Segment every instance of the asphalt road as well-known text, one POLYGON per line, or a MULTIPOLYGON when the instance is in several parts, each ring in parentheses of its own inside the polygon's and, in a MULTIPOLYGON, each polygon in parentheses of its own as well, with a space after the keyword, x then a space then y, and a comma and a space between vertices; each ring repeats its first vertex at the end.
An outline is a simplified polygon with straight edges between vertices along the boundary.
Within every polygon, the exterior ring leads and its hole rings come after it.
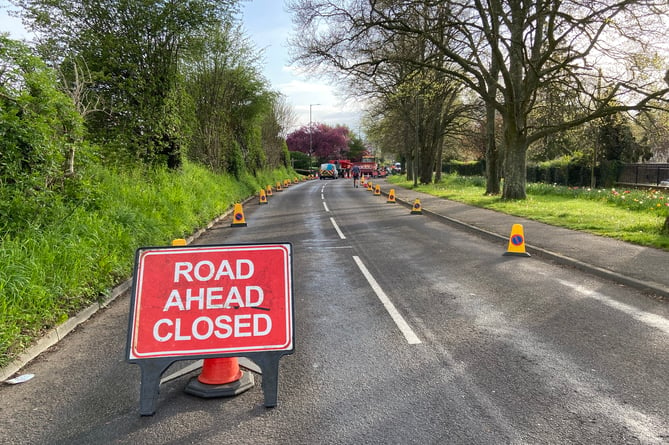
MULTIPOLYGON (((226 219, 199 238, 196 244, 291 243, 293 247, 295 318, 295 354, 281 358, 277 407, 265 409, 259 375, 253 388, 231 399, 203 399, 186 394, 183 389, 196 372, 163 383, 154 416, 139 416, 139 367, 125 362, 129 304, 127 295, 123 295, 21 371, 37 376, 26 384, 0 386, 0 444, 158 444, 238 443, 243 444, 668 444, 669 438, 669 313, 666 303, 624 287, 536 258, 502 256, 505 247, 422 215, 411 215, 407 209, 353 185, 347 180, 303 182, 271 197, 267 206, 251 200, 243 207, 248 226, 232 228, 226 219)), ((180 361, 164 374, 170 375, 193 361, 180 361)))

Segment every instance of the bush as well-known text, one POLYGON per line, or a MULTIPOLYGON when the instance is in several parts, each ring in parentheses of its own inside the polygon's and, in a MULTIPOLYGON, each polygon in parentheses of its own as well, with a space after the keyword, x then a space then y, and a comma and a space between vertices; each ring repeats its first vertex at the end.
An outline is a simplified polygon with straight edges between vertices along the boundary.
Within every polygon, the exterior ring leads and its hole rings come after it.
POLYGON ((49 68, 23 44, 0 34, 0 59, 3 63, 3 68, 0 72, 0 184, 5 190, 9 187, 24 191, 39 191, 62 185, 66 174, 66 161, 73 152, 74 144, 80 141, 83 133, 83 122, 70 98, 58 90, 55 73, 49 68))

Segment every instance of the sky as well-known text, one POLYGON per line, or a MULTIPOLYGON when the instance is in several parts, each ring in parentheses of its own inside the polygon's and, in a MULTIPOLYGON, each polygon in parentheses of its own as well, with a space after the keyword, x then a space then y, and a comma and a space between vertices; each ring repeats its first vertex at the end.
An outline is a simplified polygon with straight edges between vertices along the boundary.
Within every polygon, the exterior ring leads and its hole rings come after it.
MULTIPOLYGON (((314 79, 301 72, 299 67, 289 65, 288 39, 293 29, 290 15, 286 10, 283 0, 249 0, 241 2, 242 10, 242 24, 244 32, 263 55, 261 66, 263 75, 270 82, 270 89, 281 93, 286 97, 286 101, 293 109, 297 119, 294 126, 289 131, 309 124, 311 107, 311 119, 313 123, 322 123, 332 126, 339 124, 346 125, 355 133, 360 133, 361 105, 353 103, 347 103, 335 94, 337 88, 320 79, 314 79)), ((7 9, 16 9, 5 0, 0 0, 0 32, 9 32, 11 38, 21 40, 30 38, 19 20, 8 16, 7 9)))
POLYGON ((311 107, 312 122, 318 122, 330 125, 343 124, 356 133, 360 132, 361 105, 346 103, 334 93, 338 89, 322 80, 310 78, 300 72, 299 67, 289 65, 288 39, 293 30, 290 14, 286 10, 283 0, 251 0, 243 3, 243 25, 246 32, 258 49, 262 50, 266 61, 264 74, 271 84, 271 89, 281 92, 293 108, 298 119, 296 126, 309 125, 309 104, 316 104, 311 107))

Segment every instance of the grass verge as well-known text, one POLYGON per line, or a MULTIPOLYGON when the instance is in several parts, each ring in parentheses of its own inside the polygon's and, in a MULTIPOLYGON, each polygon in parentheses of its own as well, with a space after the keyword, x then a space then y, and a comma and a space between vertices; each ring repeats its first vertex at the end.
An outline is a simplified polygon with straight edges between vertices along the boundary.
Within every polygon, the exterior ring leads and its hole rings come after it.
POLYGON ((0 240, 0 316, 0 367, 5 366, 46 331, 63 322, 83 308, 93 303, 117 284, 132 275, 135 250, 141 246, 167 245, 175 238, 187 237, 238 202, 271 184, 295 177, 294 171, 280 170, 239 178, 217 174, 191 163, 186 163, 180 172, 141 169, 119 172, 92 165, 86 173, 86 188, 75 204, 53 197, 49 202, 48 218, 26 218, 20 222, 20 230, 5 231, 0 240))
POLYGON ((503 200, 498 196, 485 196, 485 179, 481 177, 463 177, 455 175, 445 175, 440 183, 414 186, 412 181, 407 181, 405 176, 392 176, 388 178, 389 182, 407 189, 411 189, 443 198, 505 213, 553 225, 609 237, 640 245, 669 250, 669 236, 660 232, 669 211, 669 194, 663 190, 599 189, 579 188, 540 184, 529 184, 527 188, 527 200, 503 200))

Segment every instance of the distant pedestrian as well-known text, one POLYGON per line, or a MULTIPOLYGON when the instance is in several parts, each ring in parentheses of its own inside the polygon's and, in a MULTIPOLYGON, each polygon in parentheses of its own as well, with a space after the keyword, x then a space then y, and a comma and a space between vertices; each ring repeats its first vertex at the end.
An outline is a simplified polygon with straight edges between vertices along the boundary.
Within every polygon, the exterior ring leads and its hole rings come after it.
POLYGON ((359 166, 355 165, 352 169, 351 171, 353 178, 354 187, 358 188, 358 183, 360 176, 360 170, 359 166))

